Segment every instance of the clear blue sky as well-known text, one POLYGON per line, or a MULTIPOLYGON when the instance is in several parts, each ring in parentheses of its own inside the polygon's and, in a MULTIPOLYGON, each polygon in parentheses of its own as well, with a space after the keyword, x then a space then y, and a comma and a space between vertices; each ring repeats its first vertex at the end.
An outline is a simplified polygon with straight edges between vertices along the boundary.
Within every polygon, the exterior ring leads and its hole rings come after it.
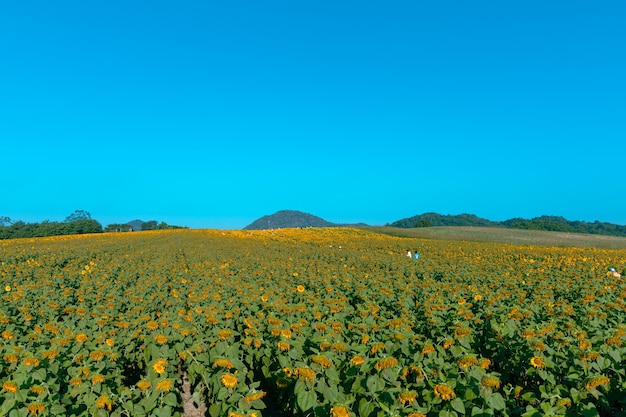
POLYGON ((85 210, 103 224, 151 219, 193 227, 239 229, 262 216, 286 209, 305 211, 330 221, 382 224, 430 211, 446 214, 470 213, 493 220, 554 214, 576 220, 626 223, 626 1, 350 1, 104 1, 7 1, 0 9, 0 215, 30 222, 62 220, 76 209, 85 210))

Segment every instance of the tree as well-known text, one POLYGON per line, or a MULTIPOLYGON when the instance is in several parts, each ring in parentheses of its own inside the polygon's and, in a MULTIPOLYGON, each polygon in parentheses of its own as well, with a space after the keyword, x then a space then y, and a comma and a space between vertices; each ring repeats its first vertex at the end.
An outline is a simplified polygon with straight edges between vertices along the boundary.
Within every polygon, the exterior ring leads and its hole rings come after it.
POLYGON ((75 221, 80 220, 91 220, 91 216, 90 213, 84 210, 75 210, 74 212, 67 217, 64 221, 66 223, 75 221))
POLYGON ((9 217, 5 216, 0 216, 0 226, 9 226, 14 223, 13 222, 9 217))
POLYGON ((143 222, 141 228, 142 231, 151 230, 157 230, 158 228, 158 224, 156 220, 149 220, 151 221, 143 222))

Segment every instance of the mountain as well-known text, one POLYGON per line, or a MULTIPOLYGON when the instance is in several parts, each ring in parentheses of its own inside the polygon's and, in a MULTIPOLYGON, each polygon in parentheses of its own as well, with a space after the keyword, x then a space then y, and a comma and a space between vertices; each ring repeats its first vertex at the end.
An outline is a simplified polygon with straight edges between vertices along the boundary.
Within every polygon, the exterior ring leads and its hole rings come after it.
POLYGON ((242 229, 245 230, 259 230, 283 228, 316 227, 337 227, 338 225, 327 221, 321 218, 304 212, 289 210, 282 210, 270 215, 263 216, 242 229))
POLYGON ((127 223, 126 224, 130 226, 131 226, 133 231, 140 231, 142 230, 142 226, 144 222, 141 220, 138 219, 127 223))

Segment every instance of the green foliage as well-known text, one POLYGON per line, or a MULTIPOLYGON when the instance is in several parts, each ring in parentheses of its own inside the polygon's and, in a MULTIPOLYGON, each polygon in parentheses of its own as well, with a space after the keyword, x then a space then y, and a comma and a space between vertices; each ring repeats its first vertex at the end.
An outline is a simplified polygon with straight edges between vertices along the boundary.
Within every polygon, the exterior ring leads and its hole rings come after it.
POLYGON ((75 210, 73 213, 66 217, 65 221, 66 223, 70 222, 74 222, 80 220, 91 220, 91 216, 90 213, 84 210, 75 210))
POLYGON ((596 221, 592 223, 581 221, 571 221, 559 216, 542 216, 531 219, 515 218, 500 222, 496 222, 481 218, 471 214, 449 215, 441 215, 437 213, 425 213, 423 214, 399 220, 388 225, 392 227, 405 228, 455 226, 486 227, 503 227, 517 229, 549 231, 617 236, 626 236, 626 226, 622 226, 614 224, 596 221))
POLYGON ((132 226, 129 224, 123 224, 113 223, 115 224, 110 224, 105 227, 104 230, 106 232, 128 232, 132 231, 132 226))
POLYGON ((22 221, 18 221, 9 226, 0 226, 0 239, 25 238, 53 236, 77 234, 98 233, 102 233, 102 227, 100 223, 95 220, 89 219, 81 219, 69 222, 56 222, 44 221, 40 223, 26 223, 22 221))

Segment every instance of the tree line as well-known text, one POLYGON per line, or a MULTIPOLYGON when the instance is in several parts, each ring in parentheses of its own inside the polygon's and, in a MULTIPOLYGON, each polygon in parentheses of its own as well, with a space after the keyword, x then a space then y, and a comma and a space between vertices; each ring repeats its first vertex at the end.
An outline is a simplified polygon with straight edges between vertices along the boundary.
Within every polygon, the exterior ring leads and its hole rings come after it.
POLYGON ((626 237, 626 226, 597 221, 593 222, 577 221, 571 221, 559 216, 542 216, 530 219, 519 218, 515 218, 499 222, 484 219, 471 214, 449 215, 443 215, 436 213, 424 213, 424 214, 402 219, 387 225, 392 227, 407 228, 445 226, 501 227, 508 228, 576 233, 606 235, 626 237))
POLYGON ((89 212, 82 210, 77 210, 65 218, 64 222, 45 221, 38 223, 27 223, 23 221, 14 221, 5 216, 0 218, 0 239, 26 238, 80 234, 110 232, 129 232, 135 230, 157 230, 187 228, 186 227, 169 225, 164 222, 158 222, 155 220, 144 222, 139 221, 140 225, 134 227, 130 224, 110 224, 104 227, 96 220, 92 219, 89 212))

